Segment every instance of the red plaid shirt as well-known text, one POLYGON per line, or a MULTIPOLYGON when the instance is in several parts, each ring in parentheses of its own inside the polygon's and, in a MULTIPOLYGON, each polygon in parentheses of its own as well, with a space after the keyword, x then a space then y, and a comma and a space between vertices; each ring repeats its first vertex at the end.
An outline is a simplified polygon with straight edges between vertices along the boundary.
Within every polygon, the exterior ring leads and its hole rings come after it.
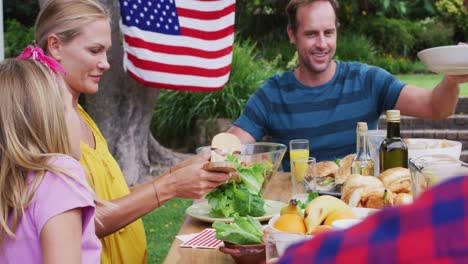
POLYGON ((457 177, 441 184, 425 192, 412 204, 398 207, 388 208, 372 215, 359 224, 345 230, 326 233, 308 241, 291 246, 278 263, 343 263, 347 264, 364 263, 468 263, 468 177, 457 177))

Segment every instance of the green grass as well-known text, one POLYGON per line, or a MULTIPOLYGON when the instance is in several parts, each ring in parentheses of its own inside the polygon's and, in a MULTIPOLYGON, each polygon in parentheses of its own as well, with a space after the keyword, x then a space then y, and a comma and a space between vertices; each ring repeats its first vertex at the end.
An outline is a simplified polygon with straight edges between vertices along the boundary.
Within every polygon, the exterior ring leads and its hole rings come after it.
POLYGON ((185 218, 185 210, 192 204, 193 200, 176 198, 169 201, 159 208, 143 217, 143 220, 145 227, 148 249, 148 263, 162 263, 166 256, 174 239, 178 232, 185 218))
MULTIPOLYGON (((424 74, 426 75, 418 74, 409 74, 407 75, 397 75, 398 78, 403 81, 409 84, 412 84, 423 88, 432 89, 441 81, 443 76, 442 75, 430 74, 424 74)), ((465 83, 460 86, 460 96, 468 96, 468 83, 465 83)))

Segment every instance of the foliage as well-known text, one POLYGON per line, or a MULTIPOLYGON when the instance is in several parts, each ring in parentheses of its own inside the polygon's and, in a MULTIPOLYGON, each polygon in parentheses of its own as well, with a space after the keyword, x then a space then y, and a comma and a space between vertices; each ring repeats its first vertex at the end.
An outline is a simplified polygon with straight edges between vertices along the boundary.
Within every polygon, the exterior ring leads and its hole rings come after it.
POLYGON ((338 34, 337 47, 336 58, 343 61, 352 61, 373 62, 376 54, 375 47, 368 38, 362 35, 358 34, 352 34, 345 32, 341 34, 338 34))
POLYGON ((414 52, 411 57, 415 57, 415 53, 421 50, 428 48, 440 46, 453 44, 454 29, 452 25, 448 25, 443 22, 439 19, 435 18, 427 18, 422 20, 417 23, 419 30, 415 32, 415 43, 413 48, 414 52))
POLYGON ((35 19, 39 10, 39 4, 38 0, 28 0, 16 1, 11 0, 7 1, 3 1, 3 5, 4 15, 5 20, 14 19, 21 22, 25 27, 31 27, 34 25, 35 19))
POLYGON ((401 19, 397 19, 382 17, 375 17, 368 20, 368 26, 364 30, 365 35, 372 39, 375 46, 379 48, 381 52, 388 53, 394 55, 405 55, 404 52, 412 49, 415 43, 414 35, 417 30, 417 25, 413 22, 401 19))
POLYGON ((454 23, 457 41, 465 41, 468 36, 468 11, 464 5, 463 0, 436 0, 436 6, 437 10, 445 21, 454 23))
POLYGON ((12 57, 17 55, 21 53, 22 49, 24 49, 27 45, 31 43, 34 38, 34 27, 29 28, 25 27, 21 23, 14 19, 7 19, 5 25, 5 57, 12 57))
POLYGON ((398 57, 394 58, 392 55, 388 54, 386 55, 377 57, 373 64, 386 70, 393 74, 402 73, 407 73, 412 71, 413 64, 410 60, 406 58, 398 57))
POLYGON ((268 61, 272 61, 276 60, 280 67, 284 67, 293 57, 296 51, 295 46, 290 43, 285 27, 279 27, 274 29, 262 37, 257 43, 256 50, 259 56, 268 61), (274 45, 271 44, 274 43, 274 45))
POLYGON ((256 44, 251 41, 247 40, 240 42, 235 42, 234 47, 230 79, 226 86, 220 91, 205 93, 200 93, 177 91, 162 91, 153 118, 151 126, 153 134, 162 142, 168 145, 172 144, 171 139, 181 140, 190 136, 196 119, 204 119, 227 118, 234 119, 239 116, 251 94, 257 89, 264 80, 275 72, 278 63, 277 59, 270 62, 258 58, 255 50, 256 44))

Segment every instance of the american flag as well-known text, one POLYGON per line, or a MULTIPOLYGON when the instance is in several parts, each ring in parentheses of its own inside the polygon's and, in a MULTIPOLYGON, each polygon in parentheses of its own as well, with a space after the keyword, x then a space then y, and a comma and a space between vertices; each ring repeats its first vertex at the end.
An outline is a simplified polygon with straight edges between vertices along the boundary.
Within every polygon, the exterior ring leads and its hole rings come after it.
POLYGON ((120 0, 121 20, 120 26, 124 37, 124 68, 138 81, 148 86, 167 89, 191 91, 215 91, 223 88, 229 78, 231 65, 234 35, 235 0, 120 0))

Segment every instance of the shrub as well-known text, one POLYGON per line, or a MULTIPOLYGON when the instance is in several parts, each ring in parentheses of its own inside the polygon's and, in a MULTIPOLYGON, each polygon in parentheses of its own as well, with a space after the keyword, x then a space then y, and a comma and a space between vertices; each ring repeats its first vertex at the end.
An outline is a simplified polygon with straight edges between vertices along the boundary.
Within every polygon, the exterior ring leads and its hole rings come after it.
POLYGON ((434 47, 453 44, 453 40, 454 33, 453 26, 445 23, 437 19, 433 18, 427 18, 423 20, 416 23, 419 25, 420 30, 416 32, 414 50, 413 57, 415 57, 416 53, 424 49, 434 47))
POLYGON ((269 62, 259 59, 255 51, 256 45, 251 41, 247 40, 242 42, 235 42, 230 77, 228 84, 221 91, 203 93, 199 92, 194 92, 174 91, 166 90, 162 91, 155 110, 151 126, 152 131, 157 140, 168 147, 177 148, 186 146, 191 144, 191 136, 196 119, 204 119, 227 118, 234 119, 239 116, 251 94, 262 84, 264 80, 276 72, 277 60, 269 62))
POLYGON ((405 51, 410 51, 413 47, 415 42, 414 33, 418 30, 417 25, 409 21, 398 19, 393 19, 382 17, 373 17, 369 22, 368 26, 363 29, 366 36, 372 40, 376 47, 379 47, 380 51, 384 53, 391 54, 395 56, 399 55, 400 57, 405 51))
POLYGON ((338 34, 336 58, 345 61, 358 61, 368 63, 374 61, 375 53, 375 49, 373 45, 369 39, 362 35, 358 34, 352 34, 344 32, 342 34, 338 34))
POLYGON ((10 19, 5 21, 5 57, 12 57, 16 56, 21 53, 24 48, 29 44, 31 44, 34 38, 34 27, 29 28, 25 27, 21 23, 14 19, 10 19))

